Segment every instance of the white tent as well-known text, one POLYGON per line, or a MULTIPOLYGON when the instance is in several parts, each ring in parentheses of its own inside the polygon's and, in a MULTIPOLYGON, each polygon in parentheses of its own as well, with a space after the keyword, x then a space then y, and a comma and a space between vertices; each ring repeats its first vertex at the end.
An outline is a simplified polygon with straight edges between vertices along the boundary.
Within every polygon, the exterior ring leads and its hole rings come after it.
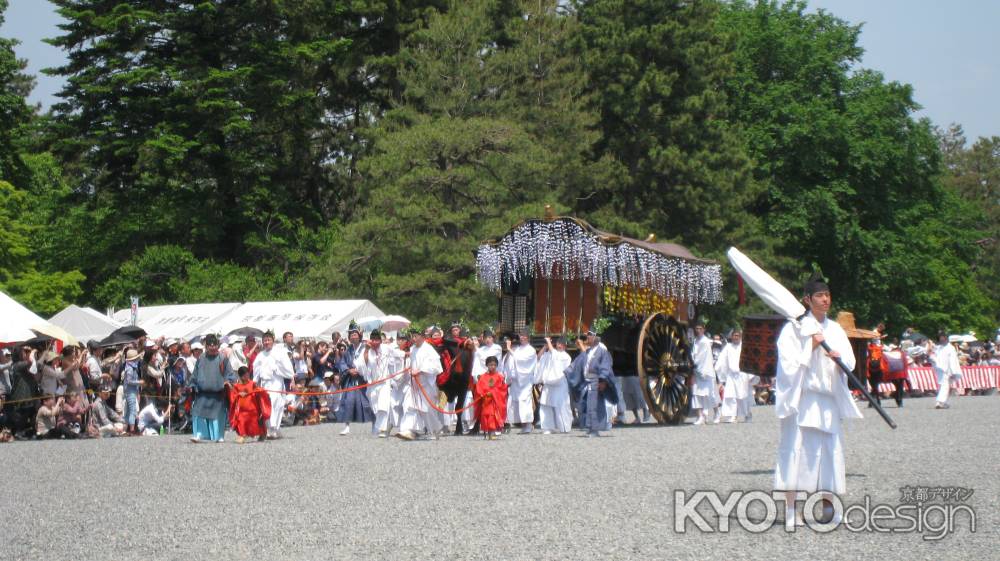
MULTIPOLYGON (((193 332, 198 332, 201 327, 225 315, 240 305, 233 303, 205 303, 201 304, 189 304, 150 306, 140 306, 138 312, 137 325, 147 332, 150 337, 155 338, 159 337, 176 338, 184 337, 193 332)), ((131 309, 124 309, 115 313, 114 319, 126 325, 131 323, 131 309)))
POLYGON ((97 311, 87 307, 81 307, 74 305, 70 305, 49 319, 50 323, 60 327, 75 337, 82 343, 92 340, 99 340, 104 338, 113 331, 124 324, 111 319, 97 311))
POLYGON ((273 330, 279 339, 284 332, 292 332, 296 338, 308 338, 330 340, 333 332, 345 332, 351 320, 368 316, 384 316, 383 312, 371 302, 367 300, 319 300, 314 301, 258 302, 248 302, 231 311, 224 316, 188 333, 188 337, 212 333, 224 335, 238 328, 248 326, 266 330, 273 330))
POLYGON ((36 336, 30 328, 49 323, 42 318, 35 314, 0 290, 0 329, 0 343, 8 343, 24 341, 36 336))

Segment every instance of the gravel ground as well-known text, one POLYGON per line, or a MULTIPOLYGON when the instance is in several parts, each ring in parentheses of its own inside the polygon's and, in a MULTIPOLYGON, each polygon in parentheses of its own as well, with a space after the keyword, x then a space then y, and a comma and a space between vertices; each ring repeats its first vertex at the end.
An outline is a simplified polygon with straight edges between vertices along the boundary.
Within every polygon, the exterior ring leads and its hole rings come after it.
POLYGON ((898 506, 901 486, 957 486, 976 490, 968 503, 977 511, 977 532, 970 533, 963 518, 954 534, 934 543, 914 534, 785 532, 780 525, 760 535, 736 528, 728 533, 699 533, 690 523, 686 534, 674 532, 673 490, 770 490, 778 427, 771 407, 756 407, 752 424, 665 427, 652 425, 615 429, 608 438, 585 439, 577 432, 567 435, 509 435, 494 443, 475 437, 447 437, 435 442, 375 439, 357 426, 349 437, 336 436, 341 425, 286 429, 283 440, 261 444, 192 444, 180 436, 75 441, 23 442, 0 446, 0 467, 8 478, 0 505, 8 516, 0 528, 0 559, 261 559, 398 558, 445 559, 803 559, 997 559, 1000 554, 1000 484, 997 479, 1000 398, 989 396, 956 398, 950 411, 936 411, 930 398, 908 400, 903 409, 887 406, 901 428, 892 432, 873 412, 847 425, 847 505, 871 500, 898 506))

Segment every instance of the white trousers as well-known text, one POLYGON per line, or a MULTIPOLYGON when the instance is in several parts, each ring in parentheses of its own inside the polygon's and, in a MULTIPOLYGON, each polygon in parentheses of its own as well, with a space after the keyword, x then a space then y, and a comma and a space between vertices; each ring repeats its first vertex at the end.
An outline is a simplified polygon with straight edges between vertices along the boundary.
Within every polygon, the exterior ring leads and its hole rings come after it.
POLYGON ((540 405, 539 410, 540 423, 542 431, 552 431, 564 433, 570 432, 572 421, 572 412, 567 401, 564 406, 558 408, 546 405, 540 405))
POLYGON ((283 416, 286 403, 285 402, 285 398, 283 394, 269 392, 269 396, 271 403, 271 414, 269 420, 269 430, 275 433, 279 430, 283 416))
POLYGON ((751 413, 751 408, 753 404, 753 397, 741 399, 730 397, 725 397, 721 406, 720 413, 721 417, 749 417, 751 413))
POLYGON ((508 412, 507 419, 509 423, 532 423, 534 419, 533 400, 533 395, 530 382, 527 388, 519 384, 509 392, 508 401, 508 412))
POLYGON ((777 461, 775 471, 774 486, 775 490, 812 492, 827 491, 842 494, 846 489, 846 478, 842 430, 838 424, 836 432, 828 433, 812 428, 800 427, 794 415, 781 419, 777 461))
POLYGON ((442 428, 441 416, 435 411, 422 412, 412 409, 408 409, 403 415, 399 428, 401 432, 411 432, 415 434, 420 434, 425 429, 432 434, 436 434, 440 432, 442 428))
POLYGON ((939 388, 936 399, 936 403, 946 403, 949 397, 950 393, 951 380, 950 377, 944 377, 944 379, 939 382, 939 388))
POLYGON ((390 425, 390 413, 386 411, 375 411, 375 419, 373 425, 372 433, 377 435, 380 432, 388 432, 390 425))

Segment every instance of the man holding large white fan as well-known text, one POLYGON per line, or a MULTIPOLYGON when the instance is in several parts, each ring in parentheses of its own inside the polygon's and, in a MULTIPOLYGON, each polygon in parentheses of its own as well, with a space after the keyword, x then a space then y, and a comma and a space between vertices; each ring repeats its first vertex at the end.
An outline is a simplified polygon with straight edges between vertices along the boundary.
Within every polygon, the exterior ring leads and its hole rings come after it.
MULTIPOLYGON (((863 417, 852 399, 845 375, 839 371, 834 359, 840 358, 849 369, 854 368, 855 360, 848 337, 838 323, 827 317, 831 302, 830 289, 822 279, 814 275, 805 285, 804 299, 809 311, 797 321, 790 321, 784 326, 778 339, 778 362, 776 380, 776 414, 781 424, 774 483, 775 489, 786 491, 786 526, 802 520, 796 516, 795 497, 797 491, 839 493, 846 491, 842 419, 863 417), (822 347, 823 340, 830 346, 829 352, 822 347)), ((825 506, 832 511, 832 503, 825 506)))

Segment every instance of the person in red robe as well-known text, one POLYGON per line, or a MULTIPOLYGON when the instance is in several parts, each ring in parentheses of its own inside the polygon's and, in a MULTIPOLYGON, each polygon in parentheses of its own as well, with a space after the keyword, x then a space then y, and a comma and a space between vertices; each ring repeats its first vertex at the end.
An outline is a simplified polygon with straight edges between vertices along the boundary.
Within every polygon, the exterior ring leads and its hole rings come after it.
POLYGON ((238 434, 237 442, 242 443, 248 438, 256 437, 260 441, 264 441, 266 436, 266 424, 271 414, 271 404, 267 392, 256 386, 247 367, 243 366, 238 369, 239 382, 233 385, 232 389, 229 393, 230 399, 230 425, 238 434))
POLYGON ((498 361, 496 357, 490 355, 485 361, 488 370, 479 377, 474 390, 474 396, 477 401, 476 414, 480 429, 488 440, 494 440, 498 438, 506 422, 507 412, 508 387, 502 375, 497 371, 498 361))

